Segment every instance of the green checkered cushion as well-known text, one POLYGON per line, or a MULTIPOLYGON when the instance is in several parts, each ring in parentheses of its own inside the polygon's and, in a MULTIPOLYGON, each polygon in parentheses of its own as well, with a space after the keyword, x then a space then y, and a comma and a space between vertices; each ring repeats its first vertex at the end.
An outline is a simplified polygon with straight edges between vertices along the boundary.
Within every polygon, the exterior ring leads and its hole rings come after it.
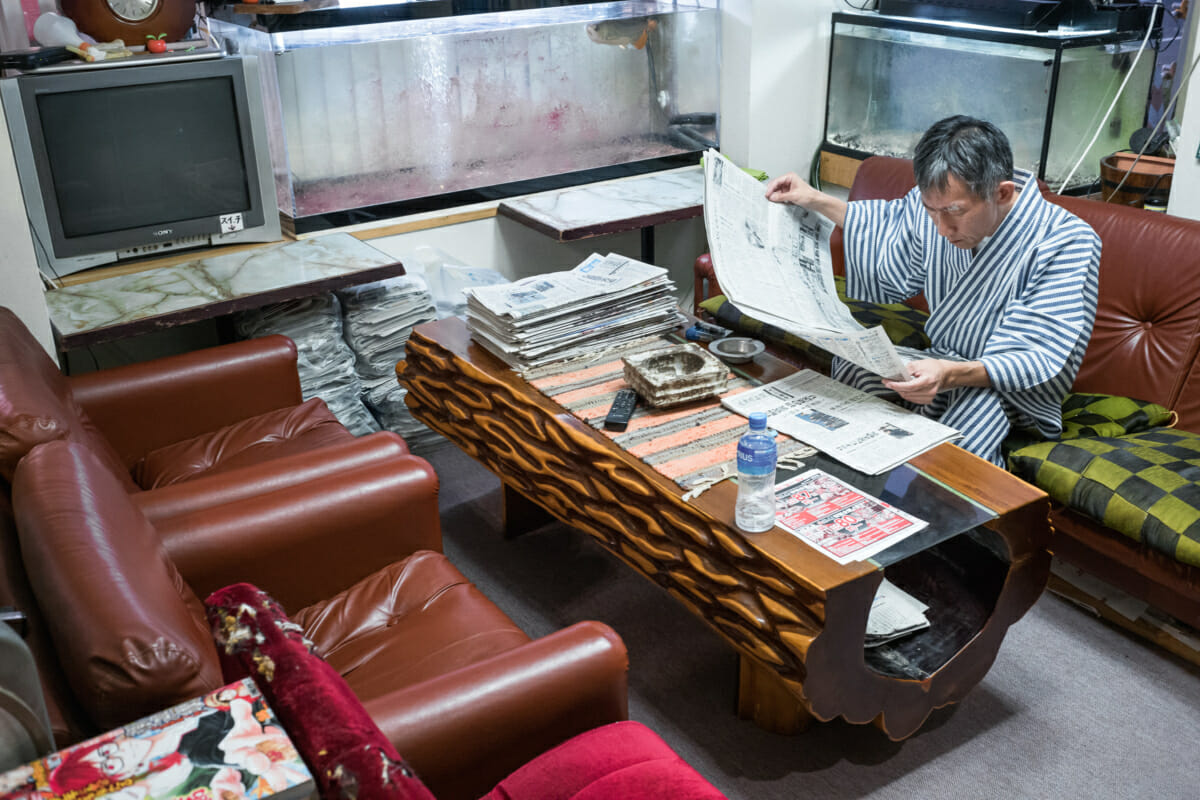
POLYGON ((1184 564, 1200 566, 1200 435, 1168 428, 1157 428, 1117 437, 1081 437, 1064 441, 1049 441, 1027 446, 1009 454, 1009 469, 1045 491, 1056 500, 1099 521, 1106 526, 1184 564))
MULTIPOLYGON (((881 325, 893 343, 919 349, 928 348, 930 341, 923 331, 927 313, 901 303, 883 304, 852 299, 845 296, 845 276, 834 276, 838 297, 849 307, 854 318, 866 327, 881 325)), ((722 294, 703 301, 700 306, 722 324, 740 333, 806 353, 819 364, 828 367, 832 360, 832 355, 802 339, 743 313, 722 294)))
POLYGON ((1064 429, 1061 439, 1070 439, 1085 436, 1114 437, 1135 433, 1170 424, 1174 412, 1158 404, 1125 397, 1099 394, 1071 393, 1062 403, 1064 429))
MULTIPOLYGON (((1063 400, 1063 430, 1058 442, 1086 436, 1095 437, 1115 437, 1143 431, 1173 423, 1173 412, 1160 405, 1146 401, 1111 395, 1088 393, 1071 393, 1063 400)), ((1006 457, 1016 450, 1048 440, 1033 429, 1013 429, 1001 447, 1006 457)))

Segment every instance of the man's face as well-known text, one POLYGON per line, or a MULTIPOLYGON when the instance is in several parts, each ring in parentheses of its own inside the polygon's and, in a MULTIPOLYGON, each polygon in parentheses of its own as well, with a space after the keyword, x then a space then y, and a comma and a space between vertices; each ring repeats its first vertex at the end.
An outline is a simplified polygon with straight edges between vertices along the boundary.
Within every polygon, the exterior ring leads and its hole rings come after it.
POLYGON ((1011 181, 1002 183, 993 196, 986 199, 979 198, 970 191, 965 183, 951 173, 945 192, 932 187, 921 192, 922 203, 934 222, 940 235, 960 249, 972 249, 985 238, 995 233, 1011 205, 1012 194, 1015 187, 1011 181))

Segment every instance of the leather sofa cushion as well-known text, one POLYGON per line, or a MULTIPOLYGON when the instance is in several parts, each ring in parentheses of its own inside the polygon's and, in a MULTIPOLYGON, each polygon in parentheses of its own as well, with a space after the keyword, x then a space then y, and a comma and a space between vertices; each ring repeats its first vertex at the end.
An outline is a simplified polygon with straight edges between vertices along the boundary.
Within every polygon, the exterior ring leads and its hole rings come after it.
POLYGON ((110 471, 78 442, 57 441, 37 446, 18 465, 13 486, 13 503, 24 564, 64 671, 74 693, 98 730, 110 729, 222 686, 218 660, 201 604, 167 557, 157 534, 110 471))
POLYGON ((1017 475, 1045 490, 1055 500, 1150 548, 1187 565, 1200 566, 1200 435, 1185 431, 1159 428, 1118 437, 1082 437, 1066 441, 1045 442, 1024 447, 1009 454, 1009 466, 1017 475))
POLYGON ((1169 215, 1082 198, 1046 194, 1048 199, 1080 217, 1102 238, 1098 311, 1092 335, 1074 386, 1075 391, 1120 394, 1130 393, 1172 408, 1180 415, 1179 427, 1200 433, 1200 392, 1183 392, 1185 376, 1194 369, 1200 342, 1200 278, 1196 243, 1200 238, 1200 222, 1169 215))
POLYGON ((65 378, 47 353, 10 309, 0 307, 0 476, 11 482, 18 461, 33 447, 41 443, 66 438, 85 443, 128 492, 136 489, 125 465, 74 399, 65 378))
POLYGON ((297 406, 271 411, 201 435, 151 451, 134 466, 133 479, 144 489, 159 488, 191 479, 203 474, 214 474, 240 467, 257 464, 295 453, 309 452, 326 445, 351 440, 355 438, 336 418, 321 399, 313 398, 297 406))
POLYGON ((320 654, 344 677, 359 697, 375 697, 440 676, 528 643, 531 639, 493 603, 469 582, 444 555, 430 551, 419 551, 401 561, 385 567, 336 596, 291 614, 320 654))

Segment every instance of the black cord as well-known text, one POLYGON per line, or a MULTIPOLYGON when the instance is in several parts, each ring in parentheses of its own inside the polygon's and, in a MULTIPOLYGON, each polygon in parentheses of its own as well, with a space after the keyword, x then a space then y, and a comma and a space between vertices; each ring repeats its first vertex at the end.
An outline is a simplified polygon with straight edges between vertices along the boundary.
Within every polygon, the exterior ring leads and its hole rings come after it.
POLYGON ((1163 40, 1163 27, 1160 23, 1159 33, 1157 39, 1157 43, 1154 48, 1156 53, 1160 53, 1165 49, 1171 46, 1179 38, 1183 28, 1183 22, 1168 11, 1165 4, 1165 0, 1150 6, 1157 5, 1162 7, 1162 17, 1170 16, 1176 23, 1174 32, 1170 40, 1164 43, 1163 40))
POLYGON ((857 5, 847 0, 843 0, 844 3, 851 8, 861 11, 865 11, 869 10, 877 5, 877 0, 863 0, 862 5, 857 5))

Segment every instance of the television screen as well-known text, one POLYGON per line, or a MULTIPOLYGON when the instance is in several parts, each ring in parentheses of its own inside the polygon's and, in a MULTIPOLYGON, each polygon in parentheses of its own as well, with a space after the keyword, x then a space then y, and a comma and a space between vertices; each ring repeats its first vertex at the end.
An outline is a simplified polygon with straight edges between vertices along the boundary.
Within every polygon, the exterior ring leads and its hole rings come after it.
POLYGON ((231 81, 227 76, 194 80, 40 95, 37 100, 47 157, 64 235, 70 238, 147 225, 174 223, 201 217, 216 218, 225 213, 246 211, 249 207, 249 193, 231 81))
POLYGON ((161 63, 145 62, 102 68, 43 70, 0 81, 0 88, 19 179, 41 267, 50 279, 121 259, 154 255, 181 248, 281 239, 256 59, 206 56, 161 63))

